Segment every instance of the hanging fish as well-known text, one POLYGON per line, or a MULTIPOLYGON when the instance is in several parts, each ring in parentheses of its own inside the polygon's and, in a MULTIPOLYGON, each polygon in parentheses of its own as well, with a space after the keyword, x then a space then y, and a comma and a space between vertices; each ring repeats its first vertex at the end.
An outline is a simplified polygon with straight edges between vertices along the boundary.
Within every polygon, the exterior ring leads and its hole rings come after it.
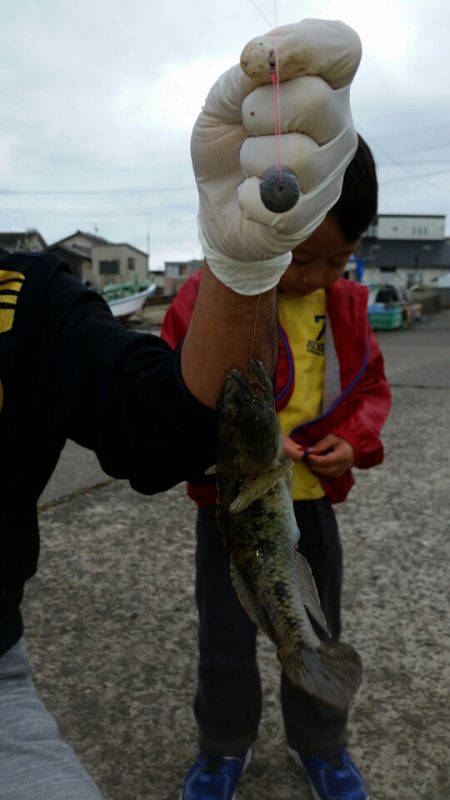
POLYGON ((351 645, 320 639, 314 631, 305 608, 326 632, 326 623, 308 561, 297 551, 299 533, 294 513, 291 492, 291 474, 293 463, 283 455, 281 434, 274 406, 272 386, 261 363, 252 360, 247 381, 238 370, 233 370, 226 379, 218 404, 219 421, 217 466, 208 472, 216 471, 218 490, 217 516, 224 543, 231 555, 231 577, 237 596, 253 622, 260 627, 277 648, 277 655, 286 673, 292 682, 327 705, 345 708, 359 687, 362 676, 362 664, 359 656, 351 645))

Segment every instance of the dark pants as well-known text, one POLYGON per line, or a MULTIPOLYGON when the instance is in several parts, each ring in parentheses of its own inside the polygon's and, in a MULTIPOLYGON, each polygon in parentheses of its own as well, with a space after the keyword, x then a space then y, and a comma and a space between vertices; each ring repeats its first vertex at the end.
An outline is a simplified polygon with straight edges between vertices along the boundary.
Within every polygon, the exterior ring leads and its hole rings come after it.
MULTIPOLYGON (((215 518, 215 506, 200 508, 197 517, 196 594, 199 617, 199 644, 200 654, 197 691, 194 708, 199 731, 200 749, 212 755, 235 755, 247 749, 257 736, 262 704, 260 679, 256 657, 256 628, 238 601, 230 580, 229 557, 223 546, 215 518)), ((340 601, 342 578, 342 552, 335 514, 327 498, 313 501, 295 501, 294 509, 301 534, 299 548, 309 562, 315 579, 324 613, 333 639, 340 635, 340 601)), ((333 754, 345 747, 347 714, 327 707, 293 685, 283 672, 281 682, 281 703, 288 745, 304 755, 324 756, 333 754)))

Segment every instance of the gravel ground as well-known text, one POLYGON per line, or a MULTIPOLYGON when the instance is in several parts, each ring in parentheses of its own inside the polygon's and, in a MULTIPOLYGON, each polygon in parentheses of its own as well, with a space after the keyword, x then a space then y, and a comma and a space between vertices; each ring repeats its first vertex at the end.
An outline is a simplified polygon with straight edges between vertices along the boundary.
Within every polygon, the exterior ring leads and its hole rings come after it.
MULTIPOLYGON (((142 498, 118 481, 57 501, 67 491, 54 489, 51 498, 57 502, 41 512, 43 543, 39 574, 30 582, 25 603, 28 642, 41 694, 58 719, 63 736, 71 742, 103 791, 105 800, 175 800, 184 774, 196 752, 196 734, 191 705, 196 669, 196 623, 194 603, 194 507, 186 500, 182 486, 154 498, 142 498)), ((450 410, 449 397, 450 314, 442 314, 411 332, 380 336, 394 388, 394 409, 385 430, 386 460, 381 467, 358 475, 358 487, 338 513, 345 552, 344 638, 356 644, 365 662, 365 679, 351 715, 352 752, 367 778, 371 800, 450 800, 448 761, 448 589, 448 463, 450 410)), ((272 646, 260 637, 260 656, 265 700, 263 720, 253 762, 239 786, 239 800, 305 800, 310 796, 303 774, 287 758, 278 699, 278 666, 272 646)), ((65 487, 71 458, 64 462, 65 487)))

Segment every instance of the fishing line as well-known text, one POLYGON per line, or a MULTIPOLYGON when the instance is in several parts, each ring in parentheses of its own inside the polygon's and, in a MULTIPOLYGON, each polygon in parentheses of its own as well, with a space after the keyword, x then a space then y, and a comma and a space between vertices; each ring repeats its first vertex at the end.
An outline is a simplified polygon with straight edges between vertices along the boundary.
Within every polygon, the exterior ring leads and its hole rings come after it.
POLYGON ((281 122, 280 99, 279 57, 279 44, 277 4, 277 0, 274 0, 274 49, 269 61, 270 67, 270 74, 273 90, 274 125, 275 145, 275 166, 281 180, 281 122))
MULTIPOLYGON (((277 5, 277 0, 274 0, 273 4, 274 22, 274 27, 273 31, 274 43, 273 49, 269 55, 269 71, 272 87, 274 126, 275 150, 275 168, 281 182, 281 122, 280 99, 279 58, 278 12, 277 5)), ((256 333, 258 321, 262 288, 260 288, 256 305, 255 316, 251 344, 249 363, 253 360, 256 338, 256 333)), ((266 17, 252 0, 249 1, 267 21, 266 17)), ((267 260, 268 252, 264 252, 263 262, 267 260)))
MULTIPOLYGON (((256 332, 259 312, 260 301, 262 290, 260 289, 258 296, 256 307, 255 318, 252 337, 249 364, 253 359, 255 343, 256 332)), ((266 259, 264 257, 263 261, 266 259)))

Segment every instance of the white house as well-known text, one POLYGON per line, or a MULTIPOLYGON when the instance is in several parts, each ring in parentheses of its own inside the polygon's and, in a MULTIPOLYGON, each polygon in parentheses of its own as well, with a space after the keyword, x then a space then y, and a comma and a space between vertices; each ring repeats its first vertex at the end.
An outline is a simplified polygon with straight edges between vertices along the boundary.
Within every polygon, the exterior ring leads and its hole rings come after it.
POLYGON ((203 260, 191 260, 189 261, 165 262, 164 281, 164 293, 167 297, 177 293, 189 277, 203 265, 203 260))
POLYGON ((446 215, 427 215, 385 214, 379 216, 366 232, 356 255, 365 261, 364 281, 394 282, 398 285, 406 287, 416 284, 427 286, 435 286, 439 278, 450 270, 450 240, 445 234, 446 215))

